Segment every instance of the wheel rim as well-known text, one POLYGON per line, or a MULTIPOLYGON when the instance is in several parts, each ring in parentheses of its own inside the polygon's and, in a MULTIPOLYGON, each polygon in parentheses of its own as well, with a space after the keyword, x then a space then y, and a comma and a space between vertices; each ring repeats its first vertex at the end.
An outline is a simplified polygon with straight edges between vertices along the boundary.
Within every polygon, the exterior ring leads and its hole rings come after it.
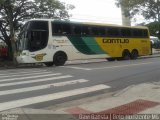
POLYGON ((137 59, 138 56, 138 52, 137 51, 133 51, 132 54, 132 59, 137 59))
POLYGON ((56 66, 60 66, 65 64, 66 60, 66 58, 65 54, 60 53, 62 54, 57 54, 54 59, 54 63, 56 66))
POLYGON ((57 59, 58 64, 59 63, 63 63, 65 61, 63 56, 58 56, 57 59))
POLYGON ((129 60, 130 58, 130 54, 128 52, 124 52, 123 59, 125 60, 129 60))

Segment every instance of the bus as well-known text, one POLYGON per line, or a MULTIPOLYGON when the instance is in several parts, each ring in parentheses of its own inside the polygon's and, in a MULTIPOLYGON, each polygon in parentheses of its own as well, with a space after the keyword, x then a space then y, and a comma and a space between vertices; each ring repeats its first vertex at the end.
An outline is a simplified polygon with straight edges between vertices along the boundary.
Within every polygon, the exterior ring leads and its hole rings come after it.
POLYGON ((48 19, 34 19, 28 21, 23 27, 19 34, 17 48, 18 51, 17 58, 18 63, 43 63, 47 66, 60 66, 64 65, 67 60, 79 60, 99 58, 105 58, 109 61, 117 60, 122 59, 128 60, 129 59, 136 59, 140 56, 151 55, 151 45, 149 36, 149 31, 147 27, 135 27, 125 26, 94 23, 87 23, 68 21, 48 19))

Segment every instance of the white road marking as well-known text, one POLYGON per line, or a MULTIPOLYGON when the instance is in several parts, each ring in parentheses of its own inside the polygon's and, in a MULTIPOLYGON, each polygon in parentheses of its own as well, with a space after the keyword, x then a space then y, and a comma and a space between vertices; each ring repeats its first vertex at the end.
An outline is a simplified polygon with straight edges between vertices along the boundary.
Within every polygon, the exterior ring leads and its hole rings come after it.
POLYGON ((103 90, 108 88, 109 87, 103 84, 99 84, 101 85, 97 85, 89 87, 88 87, 77 89, 61 92, 50 94, 34 97, 27 98, 23 99, 17 100, 1 103, 0 104, 0 111, 2 111, 10 109, 24 106, 38 103, 45 102, 53 100, 55 100, 59 99, 73 96, 82 94, 87 93, 93 92, 96 91, 103 90))
POLYGON ((123 65, 115 66, 105 67, 97 68, 92 68, 91 70, 105 69, 117 68, 124 67, 129 67, 142 65, 154 63, 152 62, 146 62, 148 63, 144 63, 134 64, 123 65))
POLYGON ((55 83, 43 85, 30 87, 17 89, 8 90, 4 91, 0 91, 0 95, 5 95, 19 93, 32 91, 36 90, 40 90, 54 87, 59 87, 68 85, 72 85, 75 84, 88 82, 90 80, 81 79, 77 79, 79 80, 72 80, 64 82, 55 83))
POLYGON ((34 71, 30 70, 31 71, 26 71, 22 72, 18 71, 15 72, 14 70, 14 73, 11 73, 5 72, 1 74, 0 75, 2 75, 2 76, 7 74, 8 75, 12 75, 23 74, 32 73, 45 72, 46 71, 47 73, 47 70, 34 71))
POLYGON ((6 81, 4 82, 9 81, 22 80, 26 79, 30 79, 43 77, 47 77, 55 75, 61 75, 61 73, 54 73, 56 74, 51 73, 51 74, 42 75, 32 76, 25 77, 15 78, 9 78, 0 80, 0 83, 6 81))
POLYGON ((40 75, 45 74, 54 74, 51 72, 37 72, 39 73, 34 73, 20 74, 14 75, 8 74, 10 75, 6 74, 5 76, 0 76, 0 78, 1 78, 4 79, 2 78, 13 77, 19 77, 28 76, 42 74, 40 75))
POLYGON ((60 66, 62 67, 75 69, 84 70, 93 70, 90 68, 88 68, 76 67, 64 66, 60 66))
POLYGON ((107 69, 116 68, 125 67, 129 67, 141 65, 150 64, 154 62, 148 62, 146 63, 132 64, 125 65, 113 66, 107 67, 93 68, 87 68, 77 67, 63 66, 62 67, 75 69, 84 70, 91 71, 89 70, 94 70, 107 69))
POLYGON ((8 69, 2 70, 0 70, 0 72, 13 72, 17 71, 21 72, 25 72, 30 71, 28 72, 35 71, 45 71, 41 69, 35 69, 31 68, 33 69, 14 69, 6 70, 8 69))
POLYGON ((73 77, 69 75, 67 75, 65 76, 54 77, 48 78, 38 79, 34 80, 24 81, 19 82, 9 83, 0 84, 0 87, 8 86, 17 85, 29 83, 33 83, 47 81, 53 81, 53 80, 66 78, 73 77))

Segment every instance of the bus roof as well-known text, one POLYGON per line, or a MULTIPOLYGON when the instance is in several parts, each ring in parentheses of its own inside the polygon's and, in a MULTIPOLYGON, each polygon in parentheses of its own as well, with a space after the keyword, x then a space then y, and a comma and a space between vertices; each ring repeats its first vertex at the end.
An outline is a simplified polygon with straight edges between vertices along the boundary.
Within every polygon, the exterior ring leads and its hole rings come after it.
POLYGON ((100 23, 86 22, 80 22, 74 21, 64 20, 50 19, 32 19, 28 21, 48 21, 53 22, 51 21, 56 22, 65 23, 80 24, 88 25, 103 26, 117 27, 132 28, 147 29, 149 28, 145 26, 126 26, 114 24, 110 24, 100 23))

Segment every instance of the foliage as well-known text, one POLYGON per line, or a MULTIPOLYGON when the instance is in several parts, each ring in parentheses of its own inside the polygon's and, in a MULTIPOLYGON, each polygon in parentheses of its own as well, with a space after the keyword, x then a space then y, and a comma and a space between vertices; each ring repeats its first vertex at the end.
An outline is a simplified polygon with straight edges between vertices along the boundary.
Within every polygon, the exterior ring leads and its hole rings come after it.
POLYGON ((150 35, 152 36, 156 36, 160 38, 160 22, 154 22, 150 23, 146 25, 149 29, 150 31, 150 35))
POLYGON ((128 16, 132 17, 132 18, 136 15, 142 15, 146 20, 150 20, 159 21, 160 23, 160 1, 158 0, 116 0, 117 7, 118 6, 123 6, 125 9, 125 15, 128 16), (131 14, 128 14, 128 10, 129 12, 131 14))
POLYGON ((4 0, 0 0, 0 4, 4 2, 4 0))

